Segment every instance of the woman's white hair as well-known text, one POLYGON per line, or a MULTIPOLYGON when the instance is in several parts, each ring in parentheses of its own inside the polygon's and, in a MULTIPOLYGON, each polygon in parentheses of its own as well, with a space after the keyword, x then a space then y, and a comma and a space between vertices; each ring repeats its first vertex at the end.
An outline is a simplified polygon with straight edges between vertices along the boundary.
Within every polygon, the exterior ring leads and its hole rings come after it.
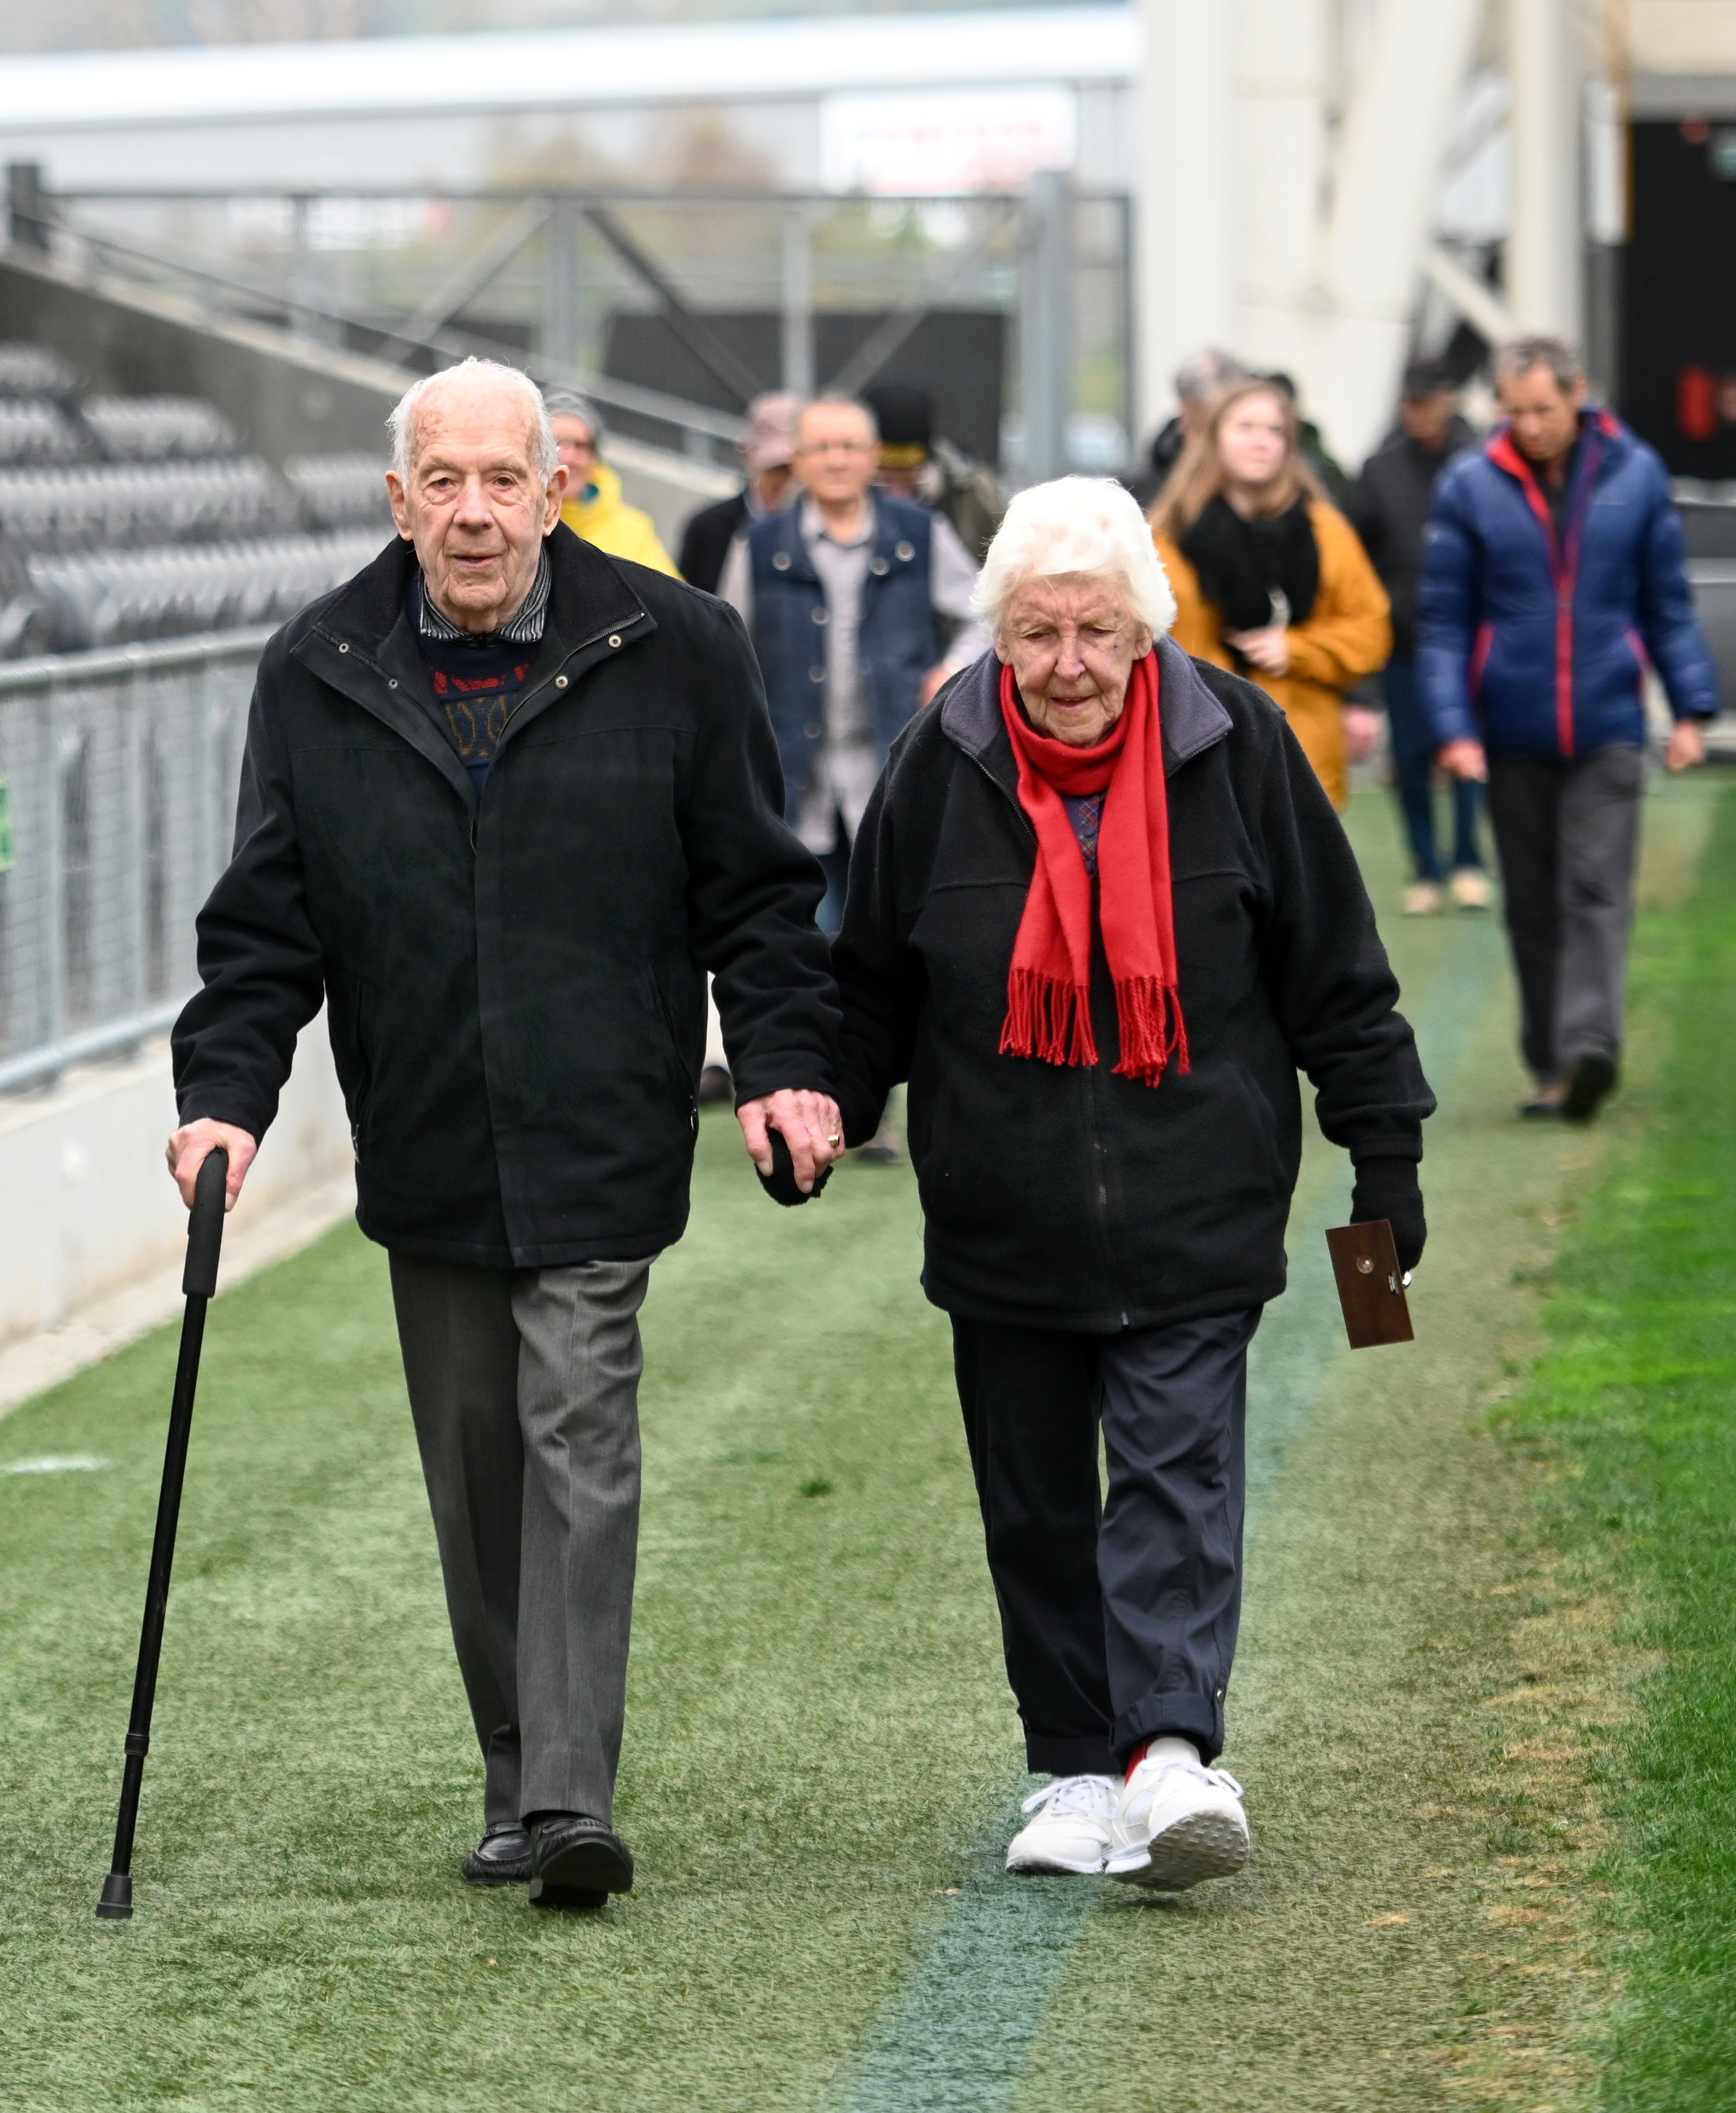
POLYGON ((1136 618, 1157 634, 1167 632, 1176 615, 1176 600, 1156 552, 1149 525, 1131 494, 1113 479, 1069 476, 1027 488, 1014 496, 988 551, 972 596, 976 609, 998 634, 1008 600, 1017 587, 1030 577, 1080 575, 1120 580, 1136 618))
POLYGON ((527 373, 506 363, 472 357, 418 380, 401 397, 386 420, 392 443, 392 468, 401 478, 408 478, 413 468, 418 421, 429 399, 456 389, 494 388, 520 399, 533 438, 532 460, 546 485, 560 464, 559 446, 541 393, 527 373))

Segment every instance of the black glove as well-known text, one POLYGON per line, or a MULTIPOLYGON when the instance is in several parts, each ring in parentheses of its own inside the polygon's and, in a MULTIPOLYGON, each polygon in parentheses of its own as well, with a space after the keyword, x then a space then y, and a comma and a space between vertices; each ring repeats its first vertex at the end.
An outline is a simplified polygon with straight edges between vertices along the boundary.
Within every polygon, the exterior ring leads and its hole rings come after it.
POLYGON ((1390 1222, 1400 1269, 1408 1272, 1417 1266, 1426 1244, 1427 1229, 1417 1161, 1407 1158, 1377 1157, 1356 1162, 1351 1206, 1351 1223, 1386 1220, 1390 1222))
POLYGON ((811 1191, 805 1194, 797 1184, 791 1152, 782 1133, 772 1126, 767 1130, 773 1156, 773 1170, 770 1175, 761 1174, 758 1176, 765 1192, 779 1204, 790 1207, 804 1204, 820 1193, 833 1170, 829 1165, 818 1173, 811 1191))

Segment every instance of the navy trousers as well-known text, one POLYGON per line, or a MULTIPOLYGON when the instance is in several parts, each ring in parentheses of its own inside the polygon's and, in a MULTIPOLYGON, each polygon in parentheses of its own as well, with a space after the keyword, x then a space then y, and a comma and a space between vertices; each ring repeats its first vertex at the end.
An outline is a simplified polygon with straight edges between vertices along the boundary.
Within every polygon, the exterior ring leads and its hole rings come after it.
POLYGON ((1156 1736, 1186 1736, 1209 1762, 1223 1746, 1224 1702, 1239 1627, 1245 1483, 1245 1420, 1247 1352, 1261 1316, 1259 1308, 1109 1336, 953 1320, 955 1370, 1000 1616, 1007 1669, 1025 1731, 1029 1768, 1053 1773, 1118 1773, 1133 1748, 1156 1736), (1108 1474, 1106 1498, 1099 1481, 1099 1431, 1108 1474))
MULTIPOLYGON (((1437 746, 1423 712, 1415 661, 1395 658, 1388 663, 1382 678, 1397 796, 1417 880, 1439 883, 1445 878, 1437 836, 1433 776, 1437 746)), ((1453 822, 1453 868, 1480 868, 1477 826, 1482 789, 1473 781, 1455 779, 1451 792, 1453 822)))

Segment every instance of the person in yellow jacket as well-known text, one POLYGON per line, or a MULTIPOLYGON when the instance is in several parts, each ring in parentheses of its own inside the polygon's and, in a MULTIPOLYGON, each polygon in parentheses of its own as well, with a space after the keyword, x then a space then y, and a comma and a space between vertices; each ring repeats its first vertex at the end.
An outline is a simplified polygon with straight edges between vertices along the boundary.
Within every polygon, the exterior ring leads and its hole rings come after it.
POLYGON ((1150 517, 1158 550, 1178 603, 1172 636, 1186 652, 1251 678, 1280 705, 1334 805, 1346 805, 1350 757, 1366 753, 1378 734, 1378 714, 1344 704, 1350 686, 1386 664, 1392 644, 1389 599, 1349 521, 1329 504, 1300 453, 1295 404, 1271 384, 1255 378, 1236 383, 1218 399, 1205 426, 1190 441, 1154 504, 1150 517))
POLYGON ((619 475, 599 458, 606 427, 590 401, 570 390, 546 390, 545 400, 559 447, 561 463, 568 471, 568 495, 561 509, 561 520, 576 533, 609 554, 638 563, 678 578, 678 571, 663 546, 650 515, 622 500, 619 475))

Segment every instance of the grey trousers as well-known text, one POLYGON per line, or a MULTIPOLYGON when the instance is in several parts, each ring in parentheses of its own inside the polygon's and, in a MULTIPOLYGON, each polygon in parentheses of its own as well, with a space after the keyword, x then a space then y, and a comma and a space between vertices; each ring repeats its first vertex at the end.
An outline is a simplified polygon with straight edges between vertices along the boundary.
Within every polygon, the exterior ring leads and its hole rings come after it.
POLYGON ((392 1253, 391 1277, 412 1412, 432 1508, 456 1654, 485 1764, 485 1821, 489 1826, 537 1811, 577 1811, 610 1823, 621 1742, 640 1499, 637 1390, 643 1363, 637 1320, 651 1262, 602 1262, 539 1271, 501 1271, 417 1259, 392 1253))
POLYGON ((1622 1045, 1626 966, 1643 782, 1643 757, 1638 747, 1613 746, 1574 759, 1490 758, 1489 810, 1502 879, 1505 916, 1521 995, 1523 1055, 1540 1082, 1550 1083, 1589 1054, 1618 1059, 1622 1045))

